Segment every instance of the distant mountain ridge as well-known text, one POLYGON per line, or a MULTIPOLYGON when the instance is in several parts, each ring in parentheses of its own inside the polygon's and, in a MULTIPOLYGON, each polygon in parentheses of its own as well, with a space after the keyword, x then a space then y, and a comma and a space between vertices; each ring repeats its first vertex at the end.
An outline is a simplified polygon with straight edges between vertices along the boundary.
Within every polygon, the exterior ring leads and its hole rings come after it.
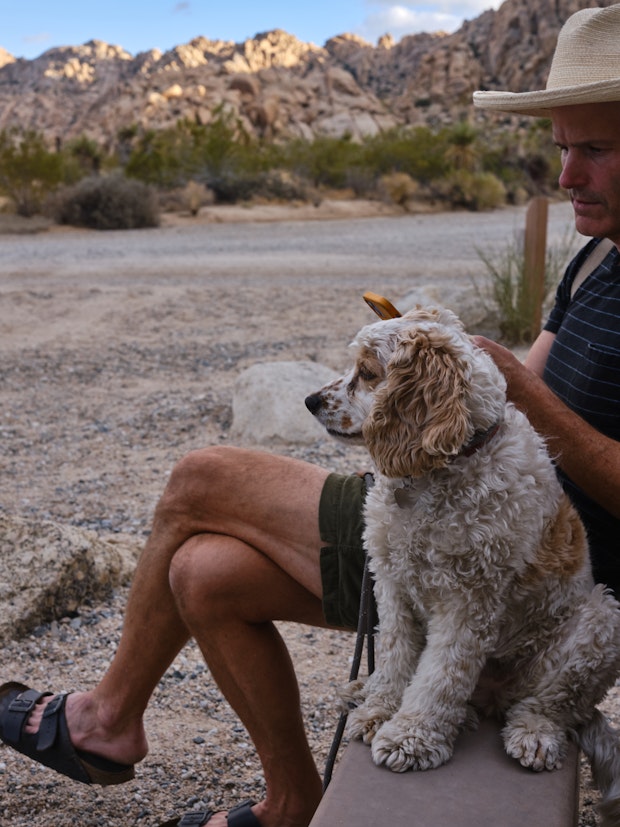
POLYGON ((65 140, 85 134, 112 148, 119 130, 135 125, 155 129, 174 125, 181 117, 208 123, 218 105, 237 114, 249 132, 272 138, 351 134, 358 137, 400 124, 442 124, 472 113, 471 94, 476 89, 504 88, 517 92, 544 86, 559 28, 573 12, 585 7, 613 5, 613 1, 547 0, 508 0, 496 11, 488 10, 452 34, 415 34, 395 43, 388 34, 374 46, 349 33, 329 39, 323 47, 305 43, 281 30, 265 32, 240 44, 200 37, 166 52, 151 50, 133 56, 120 47, 94 40, 82 45, 50 49, 34 60, 16 59, 0 47, 0 129, 14 126, 43 132, 50 141, 65 140))

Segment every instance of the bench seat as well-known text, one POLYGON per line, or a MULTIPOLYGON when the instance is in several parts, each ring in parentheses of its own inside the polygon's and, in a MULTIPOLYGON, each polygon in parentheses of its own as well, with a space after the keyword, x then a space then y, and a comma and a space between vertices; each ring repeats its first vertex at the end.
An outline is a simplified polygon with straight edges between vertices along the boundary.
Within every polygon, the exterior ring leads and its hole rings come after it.
POLYGON ((484 720, 476 732, 464 732, 458 738, 453 758, 439 769, 422 772, 395 773, 373 764, 369 747, 357 740, 348 744, 334 772, 332 780, 309 827, 377 827, 398 827, 521 827, 576 827, 579 814, 579 753, 572 741, 562 769, 537 773, 522 767, 504 752, 499 722, 484 720))

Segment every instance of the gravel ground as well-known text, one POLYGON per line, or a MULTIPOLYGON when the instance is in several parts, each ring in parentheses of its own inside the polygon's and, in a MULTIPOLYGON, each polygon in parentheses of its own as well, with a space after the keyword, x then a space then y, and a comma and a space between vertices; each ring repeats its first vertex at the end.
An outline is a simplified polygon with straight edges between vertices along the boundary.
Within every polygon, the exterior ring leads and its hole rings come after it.
MULTIPOLYGON (((369 288, 396 300, 413 286, 480 277, 479 249, 501 248, 523 225, 523 210, 513 209, 481 216, 473 214, 361 218, 332 221, 275 221, 263 211, 204 213, 200 221, 170 220, 159 230, 117 233, 58 230, 38 235, 0 235, 0 379, 2 388, 0 510, 35 519, 47 518, 134 540, 146 536, 154 504, 175 461, 193 447, 229 441, 232 386, 240 371, 257 361, 311 359, 340 370, 347 362, 346 343, 370 317, 359 296, 369 288)), ((151 751, 132 783, 104 790, 74 784, 0 747, 0 824, 39 827, 158 825, 175 814, 204 803, 220 808, 263 793, 263 779, 248 736, 218 692, 196 648, 190 644, 164 676, 147 714, 151 751)), ((53 690, 85 688, 97 682, 113 654, 120 632, 127 589, 122 588, 104 603, 83 606, 76 615, 44 627, 2 649, 2 680, 15 679, 53 690)), ((351 635, 280 624, 297 669, 309 737, 319 765, 323 766, 337 719, 337 687, 347 678, 353 643, 351 635)), ((310 446, 276 445, 273 450, 347 472, 366 466, 365 453, 324 439, 310 446)), ((588 772, 584 768, 580 827, 596 824, 588 772)), ((567 204, 551 210, 551 237, 563 237, 571 219, 567 204)), ((620 706, 614 691, 604 705, 615 720, 620 706)))

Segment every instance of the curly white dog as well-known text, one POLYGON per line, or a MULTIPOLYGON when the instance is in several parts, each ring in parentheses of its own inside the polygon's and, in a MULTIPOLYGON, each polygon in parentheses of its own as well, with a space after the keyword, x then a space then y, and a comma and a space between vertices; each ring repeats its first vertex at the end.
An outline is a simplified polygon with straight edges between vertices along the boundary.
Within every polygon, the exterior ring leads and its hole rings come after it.
POLYGON ((595 778, 607 795, 602 806, 612 824, 620 824, 620 752, 616 735, 595 707, 615 681, 620 669, 620 606, 602 586, 593 587, 583 526, 560 486, 544 443, 521 412, 505 399, 506 382, 490 357, 473 343, 454 314, 442 308, 418 308, 401 317, 363 327, 354 343, 358 355, 353 370, 306 399, 307 407, 333 436, 365 443, 377 468, 376 483, 367 496, 365 541, 374 578, 379 617, 379 657, 376 671, 365 681, 348 686, 348 698, 358 705, 349 715, 349 734, 372 744, 373 760, 396 771, 435 768, 450 758, 458 731, 480 711, 504 716, 503 737, 507 753, 534 770, 559 768, 571 733, 592 761, 595 778))

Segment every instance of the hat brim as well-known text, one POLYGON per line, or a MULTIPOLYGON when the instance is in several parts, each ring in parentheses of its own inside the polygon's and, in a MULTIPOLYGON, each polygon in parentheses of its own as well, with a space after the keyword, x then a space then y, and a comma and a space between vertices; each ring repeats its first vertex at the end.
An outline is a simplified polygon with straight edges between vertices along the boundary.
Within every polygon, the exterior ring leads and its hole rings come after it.
POLYGON ((600 81, 568 87, 561 87, 525 93, 515 93, 496 91, 478 91, 473 94, 474 105, 478 108, 493 111, 542 117, 550 117, 552 108, 593 103, 612 102, 620 102, 620 77, 607 81, 600 81))

